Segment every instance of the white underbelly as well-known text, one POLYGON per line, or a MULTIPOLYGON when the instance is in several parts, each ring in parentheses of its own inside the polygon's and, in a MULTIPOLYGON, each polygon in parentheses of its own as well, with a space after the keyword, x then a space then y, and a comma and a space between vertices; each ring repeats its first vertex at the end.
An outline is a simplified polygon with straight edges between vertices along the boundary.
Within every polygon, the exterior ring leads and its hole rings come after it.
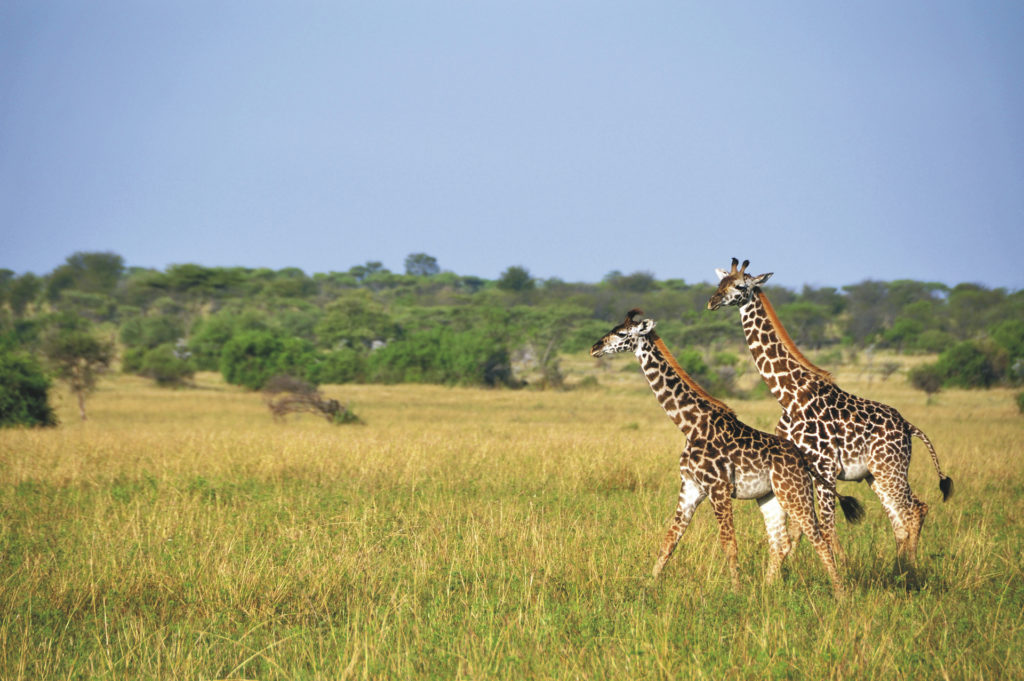
POLYGON ((865 461, 860 460, 848 463, 844 463, 843 467, 838 476, 838 479, 846 481, 859 481, 865 478, 870 473, 865 461))
POLYGON ((735 477, 734 486, 735 499, 758 499, 772 492, 770 477, 768 471, 754 473, 743 475, 738 473, 735 477))

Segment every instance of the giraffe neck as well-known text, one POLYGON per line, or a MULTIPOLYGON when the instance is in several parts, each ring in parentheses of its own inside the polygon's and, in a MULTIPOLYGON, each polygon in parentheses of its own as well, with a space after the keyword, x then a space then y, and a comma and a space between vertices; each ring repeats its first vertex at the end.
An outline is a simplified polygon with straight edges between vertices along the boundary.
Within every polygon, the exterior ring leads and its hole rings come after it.
POLYGON ((823 381, 831 383, 833 379, 827 372, 815 366, 803 356, 782 325, 764 293, 758 291, 749 302, 740 307, 742 327, 751 353, 760 374, 775 397, 787 412, 799 399, 799 391, 810 383, 823 381))
POLYGON ((705 392, 681 367, 659 337, 654 333, 640 339, 635 353, 656 397, 668 416, 688 438, 703 428, 709 427, 712 420, 707 418, 709 412, 733 414, 731 409, 705 392))

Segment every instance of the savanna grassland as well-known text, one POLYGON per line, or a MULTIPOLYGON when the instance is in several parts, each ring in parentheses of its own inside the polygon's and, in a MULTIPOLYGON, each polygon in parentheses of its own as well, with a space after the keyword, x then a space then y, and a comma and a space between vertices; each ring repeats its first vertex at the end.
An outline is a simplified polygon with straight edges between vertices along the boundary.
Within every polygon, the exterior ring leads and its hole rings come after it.
MULTIPOLYGON (((1024 506, 1024 422, 1009 390, 945 391, 929 403, 898 374, 883 382, 840 371, 839 383, 854 392, 891 403, 930 436, 957 488, 954 498, 944 505, 925 447, 916 441, 911 486, 930 506, 916 572, 895 570, 893 534, 876 498, 864 484, 840 483, 868 510, 864 525, 838 527, 848 555, 843 570, 849 593, 836 601, 818 560, 805 540, 787 560, 782 580, 768 588, 761 577, 768 557, 762 521, 753 501, 735 503, 743 588, 731 589, 710 508, 702 507, 660 579, 649 575, 675 502, 681 435, 673 428, 628 358, 598 369, 589 361, 572 366, 571 380, 593 371, 599 385, 570 391, 489 390, 424 386, 327 386, 323 392, 351 406, 366 423, 339 427, 307 415, 274 422, 257 394, 227 386, 214 374, 201 374, 194 389, 166 390, 133 376, 107 379, 89 401, 89 421, 79 422, 72 398, 58 396, 62 426, 52 430, 0 430, 0 679, 331 679, 616 678, 971 679, 1024 678, 1024 577, 1021 565, 1024 506)), ((742 418, 763 429, 772 429, 779 407, 767 400, 730 401, 742 418)))

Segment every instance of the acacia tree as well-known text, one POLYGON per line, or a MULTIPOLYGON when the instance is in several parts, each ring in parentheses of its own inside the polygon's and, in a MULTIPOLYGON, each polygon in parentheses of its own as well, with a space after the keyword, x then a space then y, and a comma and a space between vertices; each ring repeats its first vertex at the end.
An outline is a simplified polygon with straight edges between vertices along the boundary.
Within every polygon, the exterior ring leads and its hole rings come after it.
POLYGON ((432 276, 440 273, 440 268, 437 261, 434 257, 424 253, 414 253, 407 256, 405 260, 405 272, 407 275, 422 276, 432 276))
POLYGON ((81 419, 86 421, 85 399, 95 390, 98 377, 108 369, 114 358, 114 345, 112 341, 100 339, 93 334, 80 318, 63 317, 48 332, 44 338, 42 348, 57 378, 65 382, 77 401, 81 419))
POLYGON ((42 280, 31 272, 27 272, 22 275, 11 280, 7 292, 7 300, 16 318, 23 318, 28 307, 37 297, 42 287, 42 280))
POLYGON ((497 285, 499 289, 507 291, 520 292, 529 291, 535 289, 535 281, 525 267, 519 266, 511 266, 504 271, 501 275, 497 285))
POLYGON ((530 350, 537 368, 541 374, 541 387, 550 388, 564 388, 564 377, 560 365, 559 351, 566 338, 570 336, 577 325, 588 318, 589 309, 570 304, 560 304, 544 307, 516 306, 512 311, 515 325, 520 329, 521 336, 530 350))
POLYGON ((908 378, 912 386, 926 393, 927 397, 927 403, 931 404, 933 400, 933 396, 941 390, 945 377, 942 371, 937 364, 923 364, 915 367, 908 372, 908 378))

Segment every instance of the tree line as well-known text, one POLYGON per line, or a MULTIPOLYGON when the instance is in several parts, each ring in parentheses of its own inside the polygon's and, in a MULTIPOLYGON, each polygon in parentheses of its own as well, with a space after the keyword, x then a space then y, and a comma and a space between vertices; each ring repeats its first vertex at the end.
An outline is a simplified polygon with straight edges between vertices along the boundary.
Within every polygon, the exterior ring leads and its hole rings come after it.
MULTIPOLYGON (((559 356, 583 352, 630 308, 639 307, 659 321, 659 334, 677 351, 681 364, 709 389, 728 394, 744 342, 737 320, 705 312, 712 284, 658 279, 648 272, 610 272, 597 284, 534 278, 524 266, 510 266, 495 280, 443 271, 434 257, 424 253, 409 254, 400 274, 372 261, 342 271, 308 274, 297 268, 273 269, 175 264, 161 270, 127 266, 119 254, 107 252, 77 252, 47 275, 0 270, 0 351, 24 373, 36 361, 83 396, 118 356, 121 371, 147 376, 164 385, 182 385, 197 371, 220 371, 228 382, 257 390, 276 375, 287 374, 313 384, 357 382, 418 382, 519 387, 526 366, 542 387, 563 387, 559 356)), ((988 386, 1024 379, 1024 293, 966 283, 951 287, 937 282, 898 281, 867 281, 843 287, 805 287, 798 291, 772 285, 766 289, 787 329, 802 348, 832 356, 878 348, 940 355, 926 378, 937 385, 988 386)))

